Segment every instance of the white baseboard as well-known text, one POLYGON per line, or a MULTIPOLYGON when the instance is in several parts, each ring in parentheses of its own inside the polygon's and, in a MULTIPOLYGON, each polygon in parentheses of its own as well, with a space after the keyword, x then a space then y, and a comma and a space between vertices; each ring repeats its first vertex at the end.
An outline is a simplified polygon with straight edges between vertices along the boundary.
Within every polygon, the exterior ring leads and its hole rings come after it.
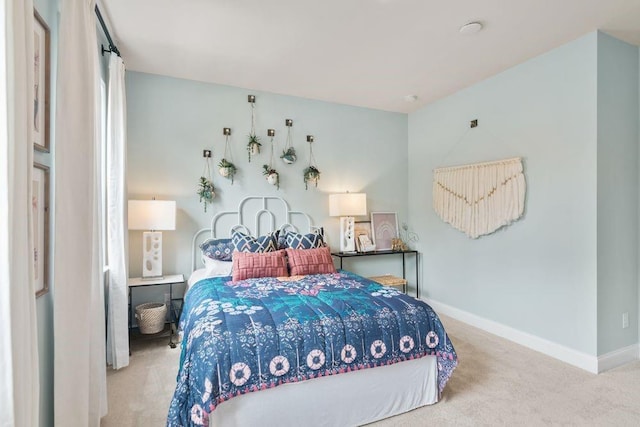
POLYGON ((630 346, 613 351, 600 356, 597 358, 598 362, 598 373, 606 371, 623 365, 636 360, 640 359, 640 345, 635 344, 630 346))
MULTIPOLYGON (((599 358, 564 346, 502 324, 476 315, 434 300, 423 298, 435 311, 493 334, 504 338, 516 343, 587 371, 596 374, 603 370, 599 370, 599 358)), ((619 360, 617 354, 606 359, 612 362, 619 360)), ((628 355, 625 351, 625 357, 628 355)), ((637 352, 638 346, 635 347, 637 352)))

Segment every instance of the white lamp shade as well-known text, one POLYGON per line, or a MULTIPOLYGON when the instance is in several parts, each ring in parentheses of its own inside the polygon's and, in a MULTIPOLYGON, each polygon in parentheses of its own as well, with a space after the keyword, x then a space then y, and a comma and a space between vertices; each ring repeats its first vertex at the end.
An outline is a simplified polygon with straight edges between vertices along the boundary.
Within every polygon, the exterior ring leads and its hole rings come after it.
POLYGON ((175 230, 176 226, 176 201, 147 200, 128 200, 128 228, 131 230, 175 230))
POLYGON ((342 193, 336 194, 329 195, 329 211, 330 216, 363 216, 367 214, 366 193, 342 193))

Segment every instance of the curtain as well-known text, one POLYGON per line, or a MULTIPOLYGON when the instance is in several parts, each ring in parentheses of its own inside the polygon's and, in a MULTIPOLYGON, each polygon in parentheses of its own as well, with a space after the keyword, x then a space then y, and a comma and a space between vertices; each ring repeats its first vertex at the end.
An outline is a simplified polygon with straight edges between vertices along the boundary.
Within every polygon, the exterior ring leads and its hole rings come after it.
POLYGON ((97 52, 96 18, 94 14, 95 0, 61 0, 60 10, 57 97, 55 174, 56 194, 56 245, 54 261, 55 271, 54 337, 55 341, 54 380, 54 400, 55 426, 78 426, 88 427, 99 426, 101 417, 106 414, 106 361, 104 291, 102 273, 100 226, 101 221, 99 184, 100 180, 100 121, 99 94, 100 82, 97 52))
POLYGON ((108 221, 107 238, 109 274, 107 360, 116 370, 129 365, 128 315, 127 264, 128 233, 127 228, 126 147, 126 119, 125 74, 124 63, 118 55, 111 53, 109 69, 107 120, 107 215, 108 221))
POLYGON ((34 78, 33 4, 31 0, 1 0, 0 5, 0 271, 0 323, 2 330, 0 337, 0 426, 31 426, 39 424, 39 379, 35 291, 32 280, 34 271, 33 262, 31 191, 31 179, 33 159, 33 142, 32 138, 34 78))

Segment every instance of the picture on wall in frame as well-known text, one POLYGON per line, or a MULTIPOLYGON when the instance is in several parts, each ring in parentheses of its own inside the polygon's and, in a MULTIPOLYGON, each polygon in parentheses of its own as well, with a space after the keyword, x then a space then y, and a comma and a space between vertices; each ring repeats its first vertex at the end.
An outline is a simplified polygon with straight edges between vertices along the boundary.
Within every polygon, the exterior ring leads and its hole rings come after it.
POLYGON ((371 212, 371 221, 373 233, 373 240, 376 246, 376 250, 382 251, 385 250, 392 250, 392 240, 399 237, 399 232, 398 228, 397 215, 395 212, 371 212))
POLYGON ((373 243, 372 235, 371 222, 369 221, 356 221, 354 225, 354 234, 356 246, 356 250, 359 252, 369 252, 373 251, 377 248, 373 243))
POLYGON ((34 8, 34 72, 33 113, 33 136, 34 148, 40 151, 49 152, 50 132, 50 31, 45 22, 34 8))
POLYGON ((49 205, 49 168, 39 163, 34 163, 32 177, 32 188, 33 242, 34 282, 34 287, 37 297, 47 293, 49 288, 49 279, 48 275, 49 263, 49 216, 50 212, 49 205))

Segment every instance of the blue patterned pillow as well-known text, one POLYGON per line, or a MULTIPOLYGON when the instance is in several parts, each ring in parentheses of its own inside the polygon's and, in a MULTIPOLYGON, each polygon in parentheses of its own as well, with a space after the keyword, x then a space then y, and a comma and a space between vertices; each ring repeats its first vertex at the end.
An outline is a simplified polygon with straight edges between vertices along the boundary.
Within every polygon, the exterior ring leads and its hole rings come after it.
POLYGON ((286 239, 286 247, 296 249, 311 249, 320 248, 325 246, 324 241, 322 235, 317 233, 301 234, 293 232, 288 232, 285 237, 286 239))
POLYGON ((256 253, 277 251, 278 237, 279 232, 275 231, 259 237, 255 238, 236 230, 233 230, 231 240, 235 249, 236 250, 242 252, 249 252, 256 253))
POLYGON ((232 254, 234 250, 234 246, 231 239, 208 239, 200 245, 203 254, 209 258, 214 260, 225 261, 232 261, 232 254))

